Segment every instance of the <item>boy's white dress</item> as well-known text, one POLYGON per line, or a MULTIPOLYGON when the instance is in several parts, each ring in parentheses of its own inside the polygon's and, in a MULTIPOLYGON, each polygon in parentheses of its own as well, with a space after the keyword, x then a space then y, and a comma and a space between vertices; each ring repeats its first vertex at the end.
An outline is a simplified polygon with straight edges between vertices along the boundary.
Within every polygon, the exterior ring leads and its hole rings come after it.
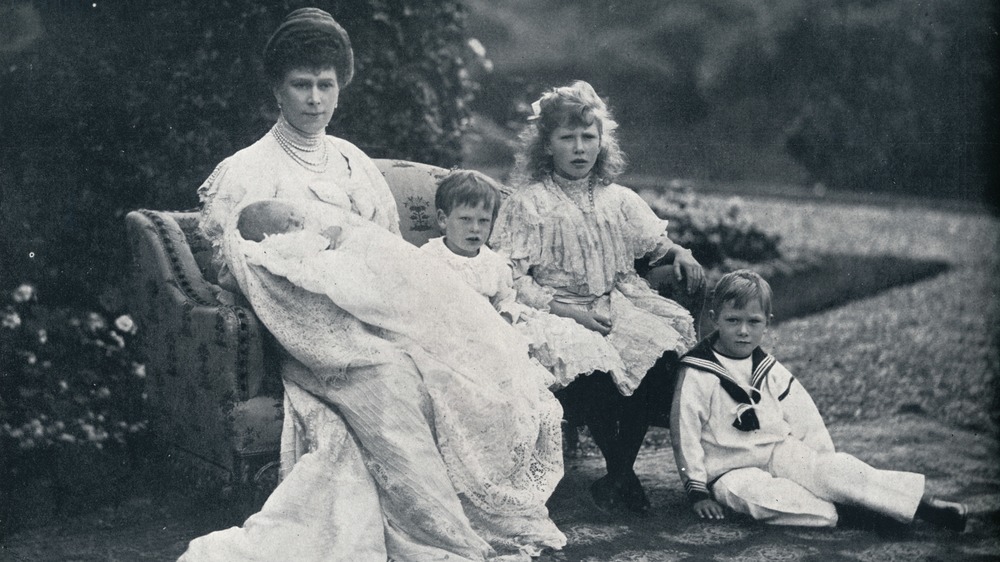
POLYGON ((562 475, 561 406, 540 381, 548 372, 528 359, 526 344, 478 293, 398 236, 398 217, 387 185, 371 161, 349 143, 330 137, 331 148, 348 165, 324 174, 312 174, 293 164, 270 135, 224 162, 203 188, 202 227, 255 313, 294 360, 282 373, 285 390, 285 430, 282 435, 282 480, 265 505, 242 525, 193 540, 181 560, 484 560, 503 552, 525 558, 544 547, 562 547, 567 540, 549 518, 545 503, 562 475), (259 200, 278 200, 306 214, 305 231, 270 237, 259 243, 241 239, 235 225, 243 206, 259 200), (342 229, 333 244, 319 233, 331 225, 342 229))
POLYGON ((806 390, 775 358, 758 348, 747 359, 730 359, 711 350, 714 333, 683 357, 671 415, 671 435, 679 474, 692 502, 713 497, 725 506, 771 524, 833 526, 838 522, 834 502, 862 506, 905 522, 911 521, 924 491, 924 476, 916 473, 878 470, 848 454, 837 452, 816 406, 806 390))
POLYGON ((447 248, 443 236, 429 240, 421 249, 441 260, 457 273, 476 291, 487 298, 498 312, 509 317, 514 327, 527 341, 531 356, 549 370, 554 377, 549 381, 549 388, 554 391, 566 386, 579 376, 601 371, 610 373, 613 379, 624 378, 626 369, 617 353, 601 335, 585 328, 573 320, 553 315, 517 302, 512 277, 512 267, 509 261, 486 246, 482 246, 475 257, 460 256, 447 248))

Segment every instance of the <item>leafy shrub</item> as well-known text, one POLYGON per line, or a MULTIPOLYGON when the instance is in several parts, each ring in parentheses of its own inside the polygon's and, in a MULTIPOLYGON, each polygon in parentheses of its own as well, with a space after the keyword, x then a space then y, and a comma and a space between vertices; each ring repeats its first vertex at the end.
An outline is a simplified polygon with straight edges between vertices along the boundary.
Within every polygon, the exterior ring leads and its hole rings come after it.
POLYGON ((742 209, 739 199, 735 198, 725 206, 709 205, 695 195, 690 184, 674 181, 667 188, 655 193, 646 193, 651 207, 658 216, 669 221, 668 231, 673 241, 691 250, 707 272, 710 283, 726 272, 748 266, 761 272, 762 263, 766 269, 775 267, 781 260, 780 236, 768 233, 753 222, 742 209))
POLYGON ((33 286, 22 285, 8 294, 0 314, 0 438, 5 450, 31 450, 63 445, 102 449, 108 443, 125 444, 128 439, 144 431, 146 426, 143 416, 145 367, 137 359, 132 349, 136 328, 131 318, 124 314, 111 322, 100 312, 75 313, 38 304, 33 286))
MULTIPOLYGON (((264 135, 278 114, 261 72, 261 51, 268 36, 287 13, 305 2, 154 0, 139 6, 122 2, 34 2, 9 11, 0 6, 0 19, 15 18, 14 23, 1 29, 27 29, 17 50, 0 50, 0 137, 12 140, 0 144, 0 271, 17 271, 55 301, 77 303, 118 284, 128 263, 122 219, 133 208, 185 209, 197 205, 195 190, 220 160, 264 135)), ((352 35, 357 69, 355 80, 345 89, 330 131, 355 143, 375 157, 400 157, 446 166, 456 165, 461 159, 461 135, 468 117, 467 106, 476 87, 472 71, 481 59, 464 34, 464 10, 460 1, 319 0, 307 3, 330 11, 352 35)))

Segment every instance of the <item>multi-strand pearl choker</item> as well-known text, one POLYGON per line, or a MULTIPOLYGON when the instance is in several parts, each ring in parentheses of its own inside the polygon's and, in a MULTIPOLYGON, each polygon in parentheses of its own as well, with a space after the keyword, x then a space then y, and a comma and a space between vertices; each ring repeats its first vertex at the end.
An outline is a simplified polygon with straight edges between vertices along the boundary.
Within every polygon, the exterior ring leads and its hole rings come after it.
POLYGON ((287 155, 304 168, 312 172, 321 173, 326 170, 329 160, 329 148, 325 138, 325 130, 313 135, 307 135, 290 125, 282 115, 270 131, 287 155))
POLYGON ((593 175, 588 174, 588 176, 576 180, 565 178, 554 172, 551 175, 553 182, 567 194, 585 212, 591 212, 595 210, 594 190, 596 179, 593 175), (586 193, 589 204, 589 207, 585 207, 576 197, 582 193, 586 193))

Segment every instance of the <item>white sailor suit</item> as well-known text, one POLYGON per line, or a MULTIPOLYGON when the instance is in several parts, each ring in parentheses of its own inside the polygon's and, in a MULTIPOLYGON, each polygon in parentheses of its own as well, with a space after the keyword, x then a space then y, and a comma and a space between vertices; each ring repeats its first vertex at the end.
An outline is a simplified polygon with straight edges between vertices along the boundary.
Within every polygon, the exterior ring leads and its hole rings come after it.
POLYGON ((916 473, 878 470, 850 455, 836 451, 819 412, 808 393, 775 358, 758 347, 745 359, 725 357, 711 349, 717 334, 712 334, 683 356, 671 414, 671 436, 679 474, 692 503, 712 497, 722 505, 770 524, 813 526, 835 526, 837 522, 835 503, 861 506, 903 522, 911 522, 924 491, 924 476, 916 473))

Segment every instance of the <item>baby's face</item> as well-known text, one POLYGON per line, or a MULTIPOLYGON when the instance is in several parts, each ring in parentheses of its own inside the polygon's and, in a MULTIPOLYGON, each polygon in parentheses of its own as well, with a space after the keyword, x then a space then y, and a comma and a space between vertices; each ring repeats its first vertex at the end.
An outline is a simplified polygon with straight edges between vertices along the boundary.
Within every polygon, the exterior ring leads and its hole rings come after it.
POLYGON ((299 231, 305 229, 305 217, 295 209, 290 209, 291 211, 285 218, 285 232, 299 231))
POLYGON ((484 205, 475 206, 457 205, 447 214, 442 210, 438 209, 438 225, 445 235, 445 245, 456 254, 467 257, 473 257, 478 255, 480 249, 486 242, 491 232, 493 223, 493 211, 484 205))

